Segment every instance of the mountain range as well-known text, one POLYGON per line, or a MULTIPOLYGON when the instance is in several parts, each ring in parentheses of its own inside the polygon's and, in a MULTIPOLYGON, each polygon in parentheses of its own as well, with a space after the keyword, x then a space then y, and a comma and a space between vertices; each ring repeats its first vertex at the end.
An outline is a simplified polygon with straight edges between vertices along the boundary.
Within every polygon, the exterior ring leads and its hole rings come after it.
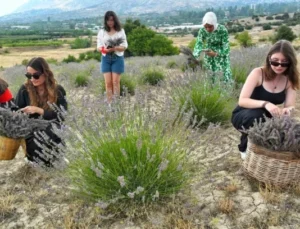
POLYGON ((246 0, 242 1, 238 0, 201 0, 203 1, 195 0, 165 0, 161 1, 155 0, 113 0, 115 1, 107 0, 51 0, 29 0, 17 9, 11 14, 0 17, 0 22, 30 22, 36 20, 46 20, 48 16, 53 20, 63 20, 90 17, 96 17, 104 14, 108 10, 113 10, 119 15, 137 15, 143 13, 161 13, 169 11, 182 10, 199 10, 211 7, 223 7, 235 5, 242 6, 240 5, 279 2, 291 2, 296 0, 246 0))

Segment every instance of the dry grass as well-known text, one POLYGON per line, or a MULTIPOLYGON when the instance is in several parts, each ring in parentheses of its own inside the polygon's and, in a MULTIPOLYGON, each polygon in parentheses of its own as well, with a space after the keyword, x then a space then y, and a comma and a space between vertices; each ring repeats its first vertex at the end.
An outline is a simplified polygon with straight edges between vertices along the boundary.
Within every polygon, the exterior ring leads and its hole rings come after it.
POLYGON ((220 200, 218 204, 218 209, 223 213, 228 214, 232 214, 234 209, 234 203, 229 197, 225 197, 225 198, 220 200))
POLYGON ((78 58, 80 53, 83 53, 88 51, 92 51, 96 48, 94 47, 93 47, 85 49, 70 49, 69 45, 64 45, 61 47, 56 48, 50 47, 32 47, 12 48, 8 48, 6 49, 10 52, 5 54, 0 54, 1 61, 0 66, 7 68, 7 67, 11 67, 15 65, 21 64, 24 59, 28 59, 28 60, 34 57, 41 56, 46 59, 48 59, 52 58, 61 61, 69 55, 72 55, 78 58))
POLYGON ((17 198, 16 196, 6 192, 5 192, 1 194, 0 199, 0 217, 1 221, 8 215, 12 214, 15 210, 14 206, 13 205, 17 198))
POLYGON ((259 191, 263 198, 267 203, 273 204, 277 204, 281 202, 282 200, 281 194, 280 193, 282 190, 278 187, 268 184, 260 183, 259 187, 259 191))

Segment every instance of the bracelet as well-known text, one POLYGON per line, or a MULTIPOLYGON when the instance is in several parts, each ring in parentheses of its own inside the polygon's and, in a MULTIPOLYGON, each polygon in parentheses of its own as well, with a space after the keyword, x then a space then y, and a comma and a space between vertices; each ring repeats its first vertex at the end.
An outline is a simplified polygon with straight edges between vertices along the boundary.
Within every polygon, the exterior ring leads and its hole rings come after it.
POLYGON ((262 108, 266 108, 266 105, 271 102, 266 101, 262 104, 262 108))

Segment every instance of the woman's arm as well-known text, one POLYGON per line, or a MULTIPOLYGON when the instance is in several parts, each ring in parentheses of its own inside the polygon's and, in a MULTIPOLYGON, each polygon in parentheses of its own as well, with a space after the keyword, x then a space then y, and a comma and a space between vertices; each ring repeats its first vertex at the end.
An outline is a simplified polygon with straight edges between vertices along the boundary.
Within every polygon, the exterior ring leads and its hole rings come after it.
POLYGON ((290 82, 289 81, 288 87, 286 91, 286 98, 284 103, 284 107, 282 111, 282 113, 286 115, 290 115, 291 111, 295 108, 296 98, 296 94, 297 94, 295 90, 292 87, 290 82))
POLYGON ((97 49, 100 53, 102 51, 101 48, 104 47, 103 38, 102 40, 104 31, 102 29, 100 30, 99 31, 97 37, 97 49))
MULTIPOLYGON (((220 35, 219 33, 220 39, 220 44, 221 42, 220 48, 219 48, 215 50, 217 55, 220 56, 225 56, 229 55, 230 50, 229 39, 228 32, 226 28, 224 27, 226 26, 222 26, 222 29, 220 31, 220 35)), ((220 24, 219 26, 221 26, 220 24)))
POLYGON ((200 28, 198 34, 197 39, 196 37, 196 41, 193 52, 194 57, 197 58, 199 57, 203 49, 203 41, 202 28, 200 28))

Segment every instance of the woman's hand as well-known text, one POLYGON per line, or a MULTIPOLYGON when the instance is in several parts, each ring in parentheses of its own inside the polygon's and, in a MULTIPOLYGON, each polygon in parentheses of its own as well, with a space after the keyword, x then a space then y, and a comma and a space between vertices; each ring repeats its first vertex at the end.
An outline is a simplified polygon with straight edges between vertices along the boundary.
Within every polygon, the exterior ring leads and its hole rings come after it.
POLYGON ((270 103, 270 102, 266 104, 265 107, 266 110, 269 111, 270 114, 274 117, 278 117, 282 115, 282 110, 277 106, 272 103, 270 103))
POLYGON ((288 108, 283 108, 282 110, 282 114, 288 116, 290 116, 292 111, 294 110, 294 107, 286 107, 288 108))
POLYGON ((23 108, 22 107, 21 111, 27 114, 33 114, 38 113, 36 114, 42 115, 44 114, 44 110, 41 108, 34 106, 27 106, 23 108))
POLYGON ((103 49, 107 52, 105 53, 110 53, 115 51, 115 47, 109 47, 111 48, 107 48, 103 49))
POLYGON ((213 57, 217 56, 217 53, 211 50, 206 52, 205 53, 205 54, 211 57, 213 57))

